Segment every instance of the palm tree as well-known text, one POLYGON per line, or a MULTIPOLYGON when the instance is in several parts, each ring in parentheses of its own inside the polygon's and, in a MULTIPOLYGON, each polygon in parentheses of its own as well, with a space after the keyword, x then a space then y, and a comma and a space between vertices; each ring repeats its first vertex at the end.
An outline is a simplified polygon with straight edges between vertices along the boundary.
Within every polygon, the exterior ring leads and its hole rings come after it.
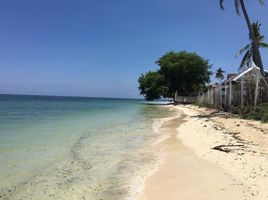
POLYGON ((224 75, 225 71, 223 70, 221 69, 223 68, 218 68, 216 71, 215 78, 220 80, 220 89, 219 87, 220 91, 220 95, 219 93, 220 97, 220 107, 222 107, 222 80, 224 79, 224 75))
POLYGON ((225 71, 223 70, 221 69, 223 68, 218 68, 216 71, 215 78, 220 80, 221 83, 224 78, 224 75, 225 71))
MULTIPOLYGON (((242 60, 240 65, 240 69, 242 69, 244 67, 249 68, 253 57, 253 41, 249 33, 249 38, 251 41, 251 43, 242 48, 237 54, 236 56, 238 56, 245 52, 245 54, 242 60)), ((258 48, 268 48, 268 44, 264 42, 264 36, 260 34, 260 30, 261 24, 257 21, 252 24, 253 31, 256 39, 257 41, 258 48)))
MULTIPOLYGON (((236 11, 239 16, 240 14, 240 8, 242 11, 247 24, 249 31, 251 37, 253 42, 252 44, 253 48, 253 60, 260 69, 262 75, 265 75, 262 61, 256 38, 254 34, 253 28, 252 28, 250 19, 249 18, 245 5, 244 0, 234 0, 235 4, 236 11)), ((224 8, 224 4, 223 6, 224 0, 220 0, 220 5, 223 10, 224 8)), ((264 0, 259 0, 260 4, 264 4, 264 0)))

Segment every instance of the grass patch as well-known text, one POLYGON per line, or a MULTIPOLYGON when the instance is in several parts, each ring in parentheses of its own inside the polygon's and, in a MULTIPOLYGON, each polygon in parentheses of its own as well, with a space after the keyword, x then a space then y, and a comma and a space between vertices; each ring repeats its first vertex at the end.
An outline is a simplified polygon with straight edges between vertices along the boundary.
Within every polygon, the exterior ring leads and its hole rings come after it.
MULTIPOLYGON (((261 121, 265 123, 268 123, 268 102, 266 103, 264 103, 257 106, 255 111, 254 112, 253 106, 244 107, 244 109, 242 110, 238 107, 233 107, 230 109, 228 109, 224 110, 224 111, 239 115, 244 119, 248 119, 261 121)), ((214 105, 210 105, 202 103, 195 103, 194 105, 198 106, 199 107, 216 108, 212 106, 214 105)))
POLYGON ((257 106, 255 111, 251 109, 246 109, 244 113, 243 112, 242 116, 244 119, 248 119, 259 120, 266 123, 268 122, 268 103, 264 103, 262 104, 261 104, 257 106))

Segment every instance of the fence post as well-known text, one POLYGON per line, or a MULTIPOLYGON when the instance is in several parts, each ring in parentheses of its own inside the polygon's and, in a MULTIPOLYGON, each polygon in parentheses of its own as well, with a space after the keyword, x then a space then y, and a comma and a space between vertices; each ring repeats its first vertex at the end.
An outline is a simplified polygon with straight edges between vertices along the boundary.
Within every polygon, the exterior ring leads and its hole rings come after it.
POLYGON ((214 107, 214 90, 212 86, 211 95, 211 103, 214 107))
POLYGON ((210 91, 208 87, 207 98, 207 104, 210 104, 210 91))
POLYGON ((256 84, 255 91, 254 106, 254 112, 256 109, 258 96, 259 88, 259 81, 260 73, 261 72, 257 71, 256 78, 256 84))
POLYGON ((222 100, 222 83, 220 83, 219 91, 220 99, 220 108, 222 108, 222 103, 223 105, 222 100))
POLYGON ((243 109, 244 105, 244 78, 242 75, 241 80, 241 89, 240 93, 242 94, 240 94, 241 98, 241 111, 243 109))
POLYGON ((229 107, 231 107, 232 101, 232 81, 230 81, 229 86, 229 107))
POLYGON ((224 98, 225 103, 225 107, 227 107, 227 83, 225 83, 225 100, 224 98))

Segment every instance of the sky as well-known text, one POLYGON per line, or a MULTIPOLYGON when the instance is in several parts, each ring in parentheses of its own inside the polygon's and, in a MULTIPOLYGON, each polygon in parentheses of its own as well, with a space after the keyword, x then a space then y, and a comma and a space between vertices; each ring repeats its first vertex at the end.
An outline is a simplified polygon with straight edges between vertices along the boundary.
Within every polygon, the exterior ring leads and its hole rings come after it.
MULTIPOLYGON (((140 74, 152 70, 158 69, 155 61, 167 52, 185 50, 195 52, 209 60, 214 72, 219 66, 228 72, 236 72, 242 57, 235 58, 236 52, 249 42, 248 37, 248 31, 243 17, 236 15, 233 0, 225 0, 225 11, 220 9, 218 0, 102 0, 1 0, 0 5, 0 94, 24 94, 105 97, 117 97, 134 98, 139 97, 138 84, 137 80, 140 74)), ((262 6, 256 1, 245 1, 252 21, 259 20, 262 24, 261 31, 268 41, 268 1, 266 6, 262 6)), ((268 66, 268 50, 261 50, 264 65, 268 66)))

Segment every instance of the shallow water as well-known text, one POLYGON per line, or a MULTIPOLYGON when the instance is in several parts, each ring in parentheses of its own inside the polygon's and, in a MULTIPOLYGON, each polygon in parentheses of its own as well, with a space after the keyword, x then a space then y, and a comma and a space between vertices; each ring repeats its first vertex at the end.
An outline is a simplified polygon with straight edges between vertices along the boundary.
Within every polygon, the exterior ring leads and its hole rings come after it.
POLYGON ((35 96, 0 95, 0 199, 104 199, 132 199, 150 169, 154 167, 160 155, 154 144, 164 136, 154 127, 164 118, 172 116, 172 112, 166 106, 154 106, 144 105, 139 100, 91 98, 57 97, 35 96))

